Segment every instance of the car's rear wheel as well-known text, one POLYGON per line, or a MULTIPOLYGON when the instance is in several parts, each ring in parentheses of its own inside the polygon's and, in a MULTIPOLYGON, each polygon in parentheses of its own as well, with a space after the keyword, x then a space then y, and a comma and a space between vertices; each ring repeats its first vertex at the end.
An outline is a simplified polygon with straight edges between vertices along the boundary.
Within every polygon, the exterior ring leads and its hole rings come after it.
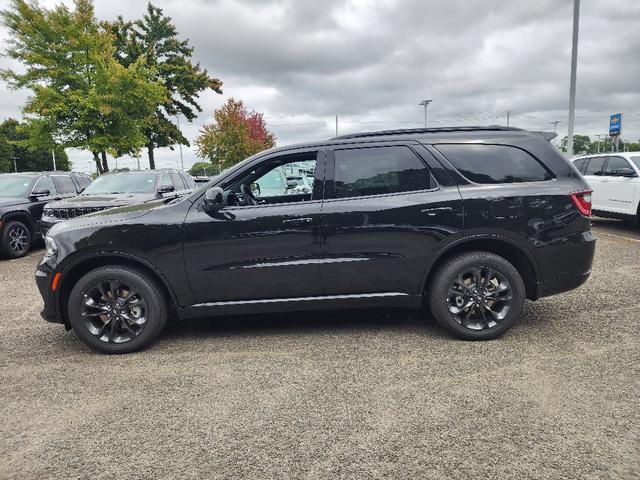
POLYGON ((20 258, 26 255, 30 249, 32 240, 30 231, 26 225, 20 221, 9 221, 2 230, 0 250, 2 251, 2 255, 13 259, 20 258))
POLYGON ((72 289, 68 303, 68 312, 70 324, 76 336, 94 350, 103 353, 128 353, 142 349, 154 340, 166 324, 168 312, 164 291, 157 281, 146 273, 135 268, 122 266, 111 266, 98 268, 84 275, 72 289))
POLYGON ((436 321, 449 332, 460 338, 470 340, 486 340, 498 337, 508 330, 521 315, 526 295, 523 280, 515 267, 505 259, 492 253, 479 251, 460 254, 449 259, 436 271, 427 291, 431 312, 436 321))

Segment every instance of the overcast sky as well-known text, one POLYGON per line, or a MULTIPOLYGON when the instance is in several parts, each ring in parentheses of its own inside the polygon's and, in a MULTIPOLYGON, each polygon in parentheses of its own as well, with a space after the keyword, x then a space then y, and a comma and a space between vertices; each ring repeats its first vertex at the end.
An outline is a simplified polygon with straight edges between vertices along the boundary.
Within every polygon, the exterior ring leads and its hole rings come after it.
MULTIPOLYGON (((417 104, 424 98, 434 99, 428 110, 429 126, 506 124, 506 111, 511 111, 511 125, 536 130, 554 130, 550 122, 559 120, 558 135, 566 136, 571 48, 572 0, 277 0, 154 0, 173 19, 182 38, 188 38, 195 49, 194 58, 225 83, 223 96, 208 92, 201 96, 202 113, 192 125, 183 120, 185 134, 192 142, 202 124, 211 120, 212 112, 231 96, 244 100, 248 107, 264 113, 269 128, 276 134, 278 145, 332 137, 335 133, 335 115, 339 115, 339 132, 419 127, 424 123, 424 110, 417 104)), ((623 138, 637 141, 640 137, 640 0, 582 0, 578 67, 576 133, 592 135, 607 132, 609 113, 623 112, 623 138)), ((114 19, 119 14, 130 20, 141 17, 147 2, 137 0, 95 0, 97 18, 114 19)), ((0 117, 18 117, 28 92, 10 91, 0 83, 0 117)), ((89 152, 69 151, 75 170, 89 171, 93 166, 89 152)), ((157 154, 159 167, 179 166, 179 153, 164 149, 157 154)), ((194 148, 183 148, 185 169, 197 160, 194 148)), ((134 166, 132 158, 118 159, 119 166, 134 166)), ((12 65, 0 57, 0 69, 12 65)), ((0 9, 7 7, 7 0, 0 0, 0 9)), ((49 7, 60 2, 42 1, 49 7)), ((143 154, 143 167, 149 164, 143 154)))

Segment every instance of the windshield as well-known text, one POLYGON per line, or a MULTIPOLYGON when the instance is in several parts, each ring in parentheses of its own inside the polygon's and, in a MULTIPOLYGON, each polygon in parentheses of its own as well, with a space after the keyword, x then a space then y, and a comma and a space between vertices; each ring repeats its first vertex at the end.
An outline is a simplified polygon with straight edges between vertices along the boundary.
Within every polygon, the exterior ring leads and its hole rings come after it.
POLYGON ((156 174, 108 174, 97 178, 84 190, 83 195, 107 194, 128 193, 151 193, 155 191, 156 174))
POLYGON ((26 197, 29 192, 33 180, 32 177, 7 175, 7 176, 0 175, 0 197, 26 197))
POLYGON ((631 156, 630 158, 633 163, 640 169, 640 156, 631 156))

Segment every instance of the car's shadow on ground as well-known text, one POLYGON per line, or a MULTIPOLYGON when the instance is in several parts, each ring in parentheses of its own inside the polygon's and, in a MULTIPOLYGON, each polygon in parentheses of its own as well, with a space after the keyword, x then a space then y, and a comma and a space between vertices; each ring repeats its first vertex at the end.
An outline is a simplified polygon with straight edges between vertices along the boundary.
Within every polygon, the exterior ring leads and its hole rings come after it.
POLYGON ((640 239, 640 227, 630 222, 626 222, 615 219, 609 219, 597 217, 592 218, 592 224, 598 233, 599 228, 603 228, 606 233, 640 239))
POLYGON ((395 329, 440 337, 446 335, 424 311, 396 309, 356 309, 352 310, 260 314, 248 315, 236 315, 221 317, 212 317, 184 320, 172 317, 160 338, 177 339, 183 337, 198 337, 240 335, 263 335, 289 333, 320 334, 339 331, 370 331, 395 329))

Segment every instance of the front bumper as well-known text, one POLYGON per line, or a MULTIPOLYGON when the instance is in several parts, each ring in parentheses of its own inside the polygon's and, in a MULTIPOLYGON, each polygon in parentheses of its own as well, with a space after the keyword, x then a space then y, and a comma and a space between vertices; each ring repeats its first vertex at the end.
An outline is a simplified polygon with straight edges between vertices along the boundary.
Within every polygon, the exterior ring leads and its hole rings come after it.
POLYGON ((52 258, 45 256, 41 261, 36 269, 35 276, 37 286, 44 303, 44 307, 41 313, 42 318, 48 322, 57 323, 65 323, 64 319, 58 310, 56 304, 56 294, 51 287, 55 271, 55 262, 52 258))
POLYGON ((43 216, 40 221, 40 228, 42 235, 43 238, 47 236, 49 230, 56 224, 61 222, 63 220, 58 220, 52 217, 48 216, 43 216))

